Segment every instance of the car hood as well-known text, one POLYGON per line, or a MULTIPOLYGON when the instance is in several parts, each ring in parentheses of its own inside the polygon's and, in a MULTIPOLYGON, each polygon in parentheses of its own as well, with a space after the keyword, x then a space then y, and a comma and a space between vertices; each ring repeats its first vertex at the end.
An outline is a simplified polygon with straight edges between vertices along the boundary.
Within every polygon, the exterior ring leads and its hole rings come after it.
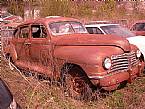
POLYGON ((110 35, 96 34, 98 35, 94 34, 70 34, 66 35, 62 35, 56 36, 53 38, 52 39, 52 43, 54 43, 54 45, 67 46, 84 46, 82 45, 87 46, 116 46, 124 50, 125 51, 130 51, 130 47, 129 43, 126 39, 121 37, 117 37, 114 35, 110 35))
POLYGON ((145 36, 134 36, 136 37, 131 37, 127 38, 130 43, 136 45, 143 54, 145 57, 145 36))

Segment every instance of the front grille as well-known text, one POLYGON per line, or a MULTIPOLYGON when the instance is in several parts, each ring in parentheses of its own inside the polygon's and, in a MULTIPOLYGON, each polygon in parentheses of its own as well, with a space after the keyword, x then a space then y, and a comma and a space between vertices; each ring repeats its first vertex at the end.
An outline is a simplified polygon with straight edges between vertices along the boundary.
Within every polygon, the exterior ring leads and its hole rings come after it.
POLYGON ((128 70, 129 66, 131 67, 137 64, 138 64, 139 60, 136 58, 136 53, 134 52, 130 52, 132 53, 126 53, 119 55, 113 55, 111 58, 112 62, 112 66, 110 70, 110 72, 122 71, 127 70, 128 70))
POLYGON ((130 60, 131 66, 134 66, 138 64, 139 63, 139 59, 136 58, 136 52, 131 52, 130 55, 130 60))
POLYGON ((117 55, 113 55, 111 58, 112 62, 112 66, 110 70, 112 72, 114 72, 122 70, 127 70, 129 68, 129 64, 128 53, 123 53, 125 54, 117 55))

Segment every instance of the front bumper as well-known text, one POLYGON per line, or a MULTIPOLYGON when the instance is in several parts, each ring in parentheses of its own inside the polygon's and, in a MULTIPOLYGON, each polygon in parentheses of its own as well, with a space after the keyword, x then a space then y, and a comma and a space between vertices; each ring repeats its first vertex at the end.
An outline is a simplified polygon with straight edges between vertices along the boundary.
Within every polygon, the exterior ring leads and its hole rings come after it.
POLYGON ((125 71, 116 72, 110 73, 106 75, 100 76, 89 76, 90 79, 93 84, 93 85, 98 86, 98 85, 104 89, 109 91, 117 89, 120 84, 121 83, 125 81, 128 81, 130 83, 138 76, 141 74, 143 67, 142 63, 137 64, 139 65, 134 66, 131 68, 125 71))

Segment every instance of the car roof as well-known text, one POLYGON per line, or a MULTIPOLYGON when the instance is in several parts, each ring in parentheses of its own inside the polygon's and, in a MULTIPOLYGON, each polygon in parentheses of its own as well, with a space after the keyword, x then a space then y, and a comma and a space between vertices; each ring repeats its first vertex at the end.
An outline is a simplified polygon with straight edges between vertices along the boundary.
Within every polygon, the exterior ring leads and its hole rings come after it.
POLYGON ((101 20, 99 21, 90 21, 85 23, 86 25, 89 24, 87 25, 94 24, 107 24, 111 22, 106 20, 101 20))
POLYGON ((79 20, 72 18, 65 17, 57 16, 49 16, 45 18, 33 19, 26 21, 20 25, 30 24, 35 23, 39 23, 37 22, 47 24, 51 22, 55 22, 64 21, 79 21, 79 20))
POLYGON ((120 25, 118 24, 112 24, 108 23, 110 24, 89 24, 84 26, 87 27, 96 27, 107 26, 116 25, 120 25))

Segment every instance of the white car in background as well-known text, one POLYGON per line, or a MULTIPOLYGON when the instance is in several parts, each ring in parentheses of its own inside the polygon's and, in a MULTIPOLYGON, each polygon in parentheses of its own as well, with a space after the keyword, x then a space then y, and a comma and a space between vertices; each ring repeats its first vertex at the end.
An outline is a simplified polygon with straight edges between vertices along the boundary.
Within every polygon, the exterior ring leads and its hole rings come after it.
POLYGON ((129 30, 123 27, 118 24, 110 24, 112 23, 108 24, 110 23, 106 24, 107 23, 103 24, 94 24, 96 23, 92 24, 92 23, 90 24, 86 24, 85 26, 87 30, 90 34, 112 34, 126 38, 130 43, 137 46, 142 53, 142 58, 144 61, 145 63, 145 36, 137 36, 134 34, 129 30))

